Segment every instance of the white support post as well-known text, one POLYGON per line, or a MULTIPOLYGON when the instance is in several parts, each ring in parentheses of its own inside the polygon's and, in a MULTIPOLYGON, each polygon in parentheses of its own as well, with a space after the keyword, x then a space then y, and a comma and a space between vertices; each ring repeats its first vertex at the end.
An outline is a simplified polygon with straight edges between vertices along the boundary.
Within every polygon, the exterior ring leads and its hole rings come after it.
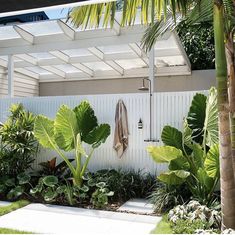
POLYGON ((8 96, 10 97, 14 97, 14 59, 13 55, 8 55, 8 67, 7 65, 8 71, 8 96))
POLYGON ((150 112, 150 124, 149 122, 150 128, 150 141, 154 139, 153 134, 153 112, 154 114, 153 106, 154 108, 153 102, 153 98, 154 84, 155 68, 155 64, 154 47, 150 50, 149 55, 149 78, 151 82, 151 86, 149 87, 150 91, 150 108, 149 106, 150 112))

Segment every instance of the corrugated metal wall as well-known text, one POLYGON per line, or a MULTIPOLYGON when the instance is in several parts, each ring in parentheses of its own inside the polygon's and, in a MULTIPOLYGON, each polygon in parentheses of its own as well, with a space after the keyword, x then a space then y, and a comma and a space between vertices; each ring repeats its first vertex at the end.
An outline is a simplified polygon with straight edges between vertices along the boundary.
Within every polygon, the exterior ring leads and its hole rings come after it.
MULTIPOLYGON (((9 99, 5 98, 0 100, 0 121, 4 121, 7 117, 8 113, 8 109, 11 103, 23 103, 27 109, 37 114, 43 114, 49 117, 53 118, 56 112, 61 104, 66 104, 71 107, 78 105, 83 100, 88 100, 92 105, 100 122, 105 122, 111 124, 111 134, 106 143, 96 150, 89 166, 90 170, 95 170, 105 168, 119 168, 141 170, 159 174, 159 173, 167 167, 162 164, 155 164, 146 152, 146 147, 151 144, 143 141, 148 138, 149 116, 149 98, 148 94, 122 94, 118 95, 113 95, 74 96, 58 97, 49 97, 21 98, 9 99), (129 141, 129 148, 121 159, 118 159, 115 152, 112 148, 113 144, 115 108, 119 98, 124 100, 128 111, 129 128, 130 132, 129 141), (138 129, 138 122, 140 118, 143 120, 144 128, 141 130, 138 129)), ((193 96, 197 92, 172 92, 170 93, 156 93, 153 95, 154 105, 154 124, 153 131, 155 139, 160 139, 162 128, 167 124, 171 125, 177 128, 181 128, 183 119, 186 115, 193 96)), ((57 155, 51 151, 41 150, 41 151, 35 162, 35 166, 40 162, 57 155)))
MULTIPOLYGON (((39 94, 39 83, 37 79, 18 73, 14 73, 14 96, 17 97, 27 97, 38 96, 39 94)), ((4 97, 8 95, 8 82, 6 73, 4 73, 4 70, 1 70, 0 73, 0 97, 4 97)))

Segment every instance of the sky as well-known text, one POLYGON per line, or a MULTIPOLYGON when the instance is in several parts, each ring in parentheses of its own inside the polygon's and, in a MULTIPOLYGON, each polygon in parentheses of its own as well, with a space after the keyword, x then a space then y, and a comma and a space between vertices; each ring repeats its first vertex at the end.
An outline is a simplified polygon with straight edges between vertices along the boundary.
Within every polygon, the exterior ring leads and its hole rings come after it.
POLYGON ((50 19, 57 19, 66 18, 67 15, 69 10, 68 8, 65 8, 61 9, 57 9, 45 11, 45 12, 50 19))

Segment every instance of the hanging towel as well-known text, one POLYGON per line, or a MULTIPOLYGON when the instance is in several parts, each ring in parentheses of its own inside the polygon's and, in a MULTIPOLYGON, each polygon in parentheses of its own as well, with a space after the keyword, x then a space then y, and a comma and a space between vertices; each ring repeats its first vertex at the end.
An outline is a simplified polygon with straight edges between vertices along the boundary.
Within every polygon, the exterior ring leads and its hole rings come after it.
POLYGON ((114 144, 113 146, 119 158, 121 158, 128 146, 128 138, 129 132, 128 125, 127 110, 125 105, 123 101, 121 100, 119 100, 116 106, 115 121, 115 127, 114 140, 114 144))

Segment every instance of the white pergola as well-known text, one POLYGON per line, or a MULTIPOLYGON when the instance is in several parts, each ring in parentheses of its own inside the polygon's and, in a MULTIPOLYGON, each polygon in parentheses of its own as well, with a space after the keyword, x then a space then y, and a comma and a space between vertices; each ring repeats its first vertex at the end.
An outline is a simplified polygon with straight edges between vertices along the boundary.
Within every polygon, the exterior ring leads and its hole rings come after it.
POLYGON ((162 38, 158 40, 152 51, 148 55, 141 49, 140 42, 146 27, 142 26, 137 18, 136 25, 129 27, 120 27, 120 23, 121 15, 118 14, 113 28, 109 27, 105 29, 102 27, 83 30, 79 28, 77 29, 64 19, 4 26, 0 27, 0 65, 8 70, 8 94, 13 97, 13 87, 14 81, 13 77, 14 71, 37 79, 41 82, 99 79, 149 77, 153 80, 153 76, 164 76, 187 75, 191 74, 191 68, 190 63, 186 54, 176 33, 172 32, 168 32, 162 38))

